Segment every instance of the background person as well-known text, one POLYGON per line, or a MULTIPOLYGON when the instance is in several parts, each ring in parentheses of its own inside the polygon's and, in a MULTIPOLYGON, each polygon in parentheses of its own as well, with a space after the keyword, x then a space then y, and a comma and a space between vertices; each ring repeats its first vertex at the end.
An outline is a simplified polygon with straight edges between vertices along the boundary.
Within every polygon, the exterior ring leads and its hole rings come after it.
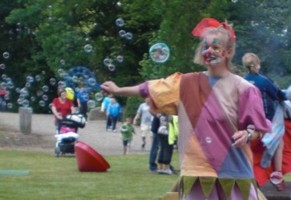
POLYGON ((61 124, 61 120, 65 118, 67 115, 75 112, 73 102, 66 97, 66 90, 63 88, 59 88, 57 94, 58 92, 58 97, 54 98, 52 104, 52 113, 53 113, 55 117, 56 133, 57 134, 59 134, 61 124))
POLYGON ((120 129, 121 135, 122 135, 123 147, 123 154, 126 155, 129 153, 131 147, 131 143, 133 138, 133 134, 135 134, 135 130, 132 123, 132 118, 128 117, 127 117, 125 121, 122 125, 120 129))
POLYGON ((111 101, 109 105, 108 104, 107 113, 108 119, 107 121, 106 130, 108 130, 110 126, 110 123, 112 126, 112 131, 115 132, 116 132, 116 125, 119 118, 119 116, 121 112, 121 107, 119 103, 117 102, 115 98, 111 98, 111 101))
MULTIPOLYGON (((264 111, 267 119, 271 121, 273 120, 275 114, 276 104, 281 103, 281 104, 286 100, 286 96, 284 92, 274 84, 272 80, 265 76, 259 73, 261 68, 261 63, 259 58, 256 54, 252 53, 246 53, 242 58, 242 62, 244 67, 248 68, 248 73, 244 78, 256 86, 260 91, 262 96, 263 104, 264 111)), ((282 170, 283 149, 284 145, 283 138, 284 131, 281 133, 273 133, 281 135, 277 144, 277 148, 274 155, 273 159, 274 163, 273 162, 274 171, 270 175, 270 180, 276 187, 278 191, 284 190, 285 186, 284 185, 282 170)), ((252 144, 253 153, 255 154, 255 165, 254 169, 256 178, 260 186, 264 184, 268 178, 266 178, 266 168, 270 166, 262 166, 262 159, 264 159, 263 152, 267 150, 263 146, 262 142, 260 141, 253 141, 252 144), (256 158, 260 158, 258 161, 256 158)), ((284 127, 284 117, 282 112, 282 124, 284 127)))
POLYGON ((152 119, 153 117, 150 111, 149 101, 150 100, 146 98, 144 103, 140 104, 133 121, 134 125, 137 125, 139 118, 140 120, 140 124, 142 143, 141 147, 143 151, 145 148, 147 135, 148 137, 152 137, 151 128, 152 119))

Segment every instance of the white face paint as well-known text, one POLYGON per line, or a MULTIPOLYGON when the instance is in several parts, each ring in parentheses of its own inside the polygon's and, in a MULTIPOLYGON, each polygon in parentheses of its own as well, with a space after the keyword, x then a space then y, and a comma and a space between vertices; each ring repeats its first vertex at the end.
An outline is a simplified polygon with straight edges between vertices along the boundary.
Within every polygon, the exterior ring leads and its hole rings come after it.
POLYGON ((225 57, 225 51, 222 44, 222 41, 218 38, 212 35, 209 35, 209 36, 205 38, 202 48, 202 52, 203 60, 206 65, 209 64, 217 64, 221 62, 225 57))

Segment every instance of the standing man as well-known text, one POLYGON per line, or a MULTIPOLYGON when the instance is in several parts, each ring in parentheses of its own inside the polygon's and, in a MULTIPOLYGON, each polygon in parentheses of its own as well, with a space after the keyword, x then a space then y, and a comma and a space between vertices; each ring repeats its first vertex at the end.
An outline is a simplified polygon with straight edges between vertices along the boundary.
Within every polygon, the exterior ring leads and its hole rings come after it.
POLYGON ((146 143, 146 139, 147 135, 151 134, 151 125, 153 116, 152 115, 150 111, 149 100, 150 99, 146 98, 144 103, 140 104, 140 105, 134 118, 134 125, 138 125, 137 124, 138 119, 140 119, 140 124, 142 141, 142 145, 141 147, 143 151, 145 148, 146 143))

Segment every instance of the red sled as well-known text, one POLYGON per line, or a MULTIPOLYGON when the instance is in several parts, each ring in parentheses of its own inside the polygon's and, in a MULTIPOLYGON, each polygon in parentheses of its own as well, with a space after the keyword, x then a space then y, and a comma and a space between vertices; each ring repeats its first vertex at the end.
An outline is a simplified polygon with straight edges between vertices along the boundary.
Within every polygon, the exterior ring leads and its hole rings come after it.
POLYGON ((78 166, 80 172, 103 172, 107 171, 110 167, 109 163, 105 160, 103 156, 97 152, 91 147, 83 142, 78 141, 78 142, 75 143, 75 153, 78 166))

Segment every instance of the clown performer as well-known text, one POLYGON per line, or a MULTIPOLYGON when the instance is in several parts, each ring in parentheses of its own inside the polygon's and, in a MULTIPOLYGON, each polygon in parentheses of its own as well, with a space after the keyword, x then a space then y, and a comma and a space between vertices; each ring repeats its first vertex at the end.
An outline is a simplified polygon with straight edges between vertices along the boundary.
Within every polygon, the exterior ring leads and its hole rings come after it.
POLYGON ((149 97, 151 101, 151 108, 155 113, 162 112, 172 115, 178 114, 179 120, 179 138, 178 142, 181 173, 178 186, 179 198, 185 200, 201 199, 215 200, 220 199, 241 200, 246 199, 251 200, 264 199, 263 195, 257 187, 254 177, 252 166, 252 154, 249 144, 250 140, 256 139, 265 133, 271 130, 271 124, 265 117, 260 92, 257 88, 247 81, 231 72, 232 66, 231 62, 235 51, 235 44, 236 38, 234 30, 228 24, 212 18, 204 18, 192 31, 193 36, 202 39, 195 55, 194 62, 205 66, 207 70, 202 72, 196 72, 183 74, 176 73, 164 79, 150 80, 135 86, 121 87, 110 81, 104 83, 100 86, 107 91, 119 95, 149 97), (256 128, 252 132, 246 128, 250 125, 256 128))

